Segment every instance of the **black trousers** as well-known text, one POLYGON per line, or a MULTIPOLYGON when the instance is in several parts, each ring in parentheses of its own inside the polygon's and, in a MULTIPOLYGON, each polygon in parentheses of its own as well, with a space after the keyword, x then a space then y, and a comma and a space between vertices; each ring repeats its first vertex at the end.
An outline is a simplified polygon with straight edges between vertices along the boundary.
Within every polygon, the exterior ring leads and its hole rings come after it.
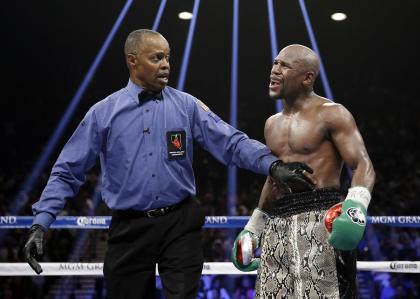
POLYGON ((157 263, 163 287, 163 291, 166 298, 196 298, 199 286, 203 264, 202 240, 201 231, 205 218, 199 202, 194 197, 186 200, 180 207, 163 216, 153 218, 130 216, 117 212, 113 213, 112 221, 110 226, 107 251, 104 263, 104 273, 108 299, 142 299, 155 298, 156 294, 155 283, 155 271, 157 263))

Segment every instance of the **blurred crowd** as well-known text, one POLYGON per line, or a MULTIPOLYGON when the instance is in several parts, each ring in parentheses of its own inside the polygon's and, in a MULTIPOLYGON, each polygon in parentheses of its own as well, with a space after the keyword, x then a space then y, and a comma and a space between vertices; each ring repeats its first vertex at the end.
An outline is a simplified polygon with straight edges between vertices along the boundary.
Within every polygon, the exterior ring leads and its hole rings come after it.
MULTIPOLYGON (((354 113, 377 173, 377 180, 369 209, 369 215, 420 215, 420 150, 420 140, 416 135, 420 130, 420 123, 415 116, 415 108, 411 101, 402 99, 402 103, 388 108, 381 107, 381 113, 377 112, 377 102, 364 105, 365 113, 359 115, 354 113), (374 120, 370 120, 370 112, 375 114, 374 120)), ((195 166, 198 196, 207 215, 250 215, 257 204, 261 188, 266 178, 238 169, 237 197, 234 204, 228 205, 227 199, 227 169, 203 150, 195 148, 195 166)), ((380 224, 369 226, 369 231, 360 245, 358 259, 362 261, 398 260, 409 261, 420 260, 420 234, 418 228, 398 228, 380 224)), ((81 235, 79 230, 51 229, 47 235, 47 242, 43 262, 77 261, 86 262, 103 261, 103 247, 106 242, 106 231, 90 231, 85 243, 75 256, 74 245, 81 235)), ((367 288, 371 298, 420 298, 420 275, 412 274, 369 272, 359 271, 360 290, 367 288)), ((10 299, 43 298, 53 298, 53 289, 64 284, 62 277, 1 277, 0 282, 0 298, 10 299)), ((250 275, 236 276, 203 276, 198 298, 253 298, 254 292, 255 276, 250 275)), ((110 215, 109 209, 101 202, 97 204, 95 198, 95 190, 99 180, 100 169, 96 167, 90 171, 77 197, 69 200, 62 215, 110 215)), ((33 161, 19 161, 15 166, 2 169, 0 176, 0 216, 8 215, 21 188, 32 167, 33 161)), ((204 242, 203 247, 206 262, 229 262, 231 246, 238 230, 228 229, 203 229, 204 242)), ((26 230, 12 229, 0 231, 0 262, 24 262, 21 251, 26 238, 26 230)), ((25 197, 26 203, 20 215, 32 215, 31 206, 39 197, 50 173, 46 170, 42 175, 36 188, 25 197)), ((92 298, 105 298, 102 278, 95 278, 92 298)), ((76 290, 82 282, 74 278, 69 287, 76 290)), ((70 293, 68 298, 77 298, 75 291, 70 293)), ((343 186, 348 186, 348 180, 343 179, 343 186)), ((162 288, 157 281, 158 289, 162 288)))

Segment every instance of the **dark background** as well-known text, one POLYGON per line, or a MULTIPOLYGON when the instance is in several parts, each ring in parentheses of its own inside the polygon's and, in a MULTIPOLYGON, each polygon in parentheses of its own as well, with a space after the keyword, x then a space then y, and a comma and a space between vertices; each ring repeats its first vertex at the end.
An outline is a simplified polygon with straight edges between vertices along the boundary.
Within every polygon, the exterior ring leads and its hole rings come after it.
MULTIPOLYGON (((355 117, 376 170, 377 178, 369 215, 420 215, 420 210, 420 128, 418 87, 419 69, 419 2, 415 0, 388 1, 370 0, 307 0, 306 5, 335 101, 345 105, 355 117), (349 18, 341 23, 329 19, 333 12, 345 12, 349 18)), ((45 0, 8 2, 0 12, 2 41, 1 46, 0 157, 0 215, 7 215, 13 201, 56 127, 123 7, 126 1, 45 0)), ((184 90, 199 98, 225 120, 229 122, 233 0, 201 0, 184 90)), ((272 62, 266 0, 239 0, 238 127, 250 136, 263 142, 263 129, 266 118, 275 113, 275 104, 267 96, 269 74, 272 62)), ((68 126, 21 214, 31 215, 30 204, 37 200, 47 180, 49 171, 59 152, 90 106, 127 84, 128 74, 123 53, 123 46, 126 36, 135 29, 152 27, 160 1, 141 0, 134 1, 68 126)), ((264 178, 239 169, 238 196, 235 211, 226 211, 226 168, 202 150, 196 149, 195 161, 198 194, 208 215, 249 215, 256 204, 264 178)), ((365 238, 359 247, 358 260, 420 260, 420 234, 418 230, 375 225, 367 227, 374 229, 375 238, 365 238)), ((185 10, 192 11, 193 0, 168 0, 158 31, 166 37, 171 47, 171 76, 169 85, 176 87, 188 31, 189 22, 178 19, 178 13, 185 10)), ((383 274, 376 272, 359 272, 360 298, 379 298, 388 294, 392 298, 418 298, 420 287, 419 275, 383 274), (368 289, 366 297, 361 292, 368 289)), ((274 3, 278 50, 293 42, 311 46, 300 8, 297 0, 279 0, 274 3)), ((31 279, 7 278, 0 285, 0 298, 43 298, 57 281, 52 278, 35 286, 31 279)), ((50 230, 46 261, 66 261, 79 232, 68 230, 50 230)), ((207 261, 228 261, 231 244, 225 230, 204 230, 204 250, 207 261)), ((65 212, 70 215, 86 215, 89 200, 97 181, 97 170, 93 170, 77 198, 68 202, 65 212)), ((0 251, 0 262, 23 262, 19 251, 26 238, 24 230, 14 230, 0 251)), ((85 252, 80 261, 96 261, 101 259, 94 248, 85 252)), ((318 94, 325 95, 319 78, 316 88, 318 94)), ((109 213, 103 206, 96 211, 97 216, 109 213)), ((100 235, 89 239, 94 240, 107 237, 100 235)), ((92 240, 89 246, 96 246, 92 240)))
MULTIPOLYGON (((125 3, 121 1, 20 1, 1 12, 3 25, 2 62, 4 74, 2 81, 1 138, 4 145, 1 150, 2 165, 9 167, 24 162, 32 165, 56 127, 125 3)), ((386 1, 323 0, 306 2, 321 55, 331 86, 335 101, 342 103, 358 118, 364 117, 373 121, 392 108, 393 117, 401 121, 416 115, 419 105, 416 98, 418 50, 415 45, 419 42, 418 0, 386 1), (330 14, 337 11, 345 12, 349 18, 342 22, 331 21, 330 14)), ((201 0, 185 86, 185 90, 201 99, 225 120, 229 121, 230 76, 233 2, 224 0, 201 0)), ((266 1, 241 0, 240 4, 239 37, 238 126, 253 138, 263 140, 263 126, 267 117, 275 112, 275 105, 266 97, 269 72, 272 60, 271 55, 266 1)), ((143 1, 133 3, 80 104, 72 123, 61 141, 61 147, 90 106, 112 92, 126 85, 128 75, 122 50, 126 36, 134 29, 151 27, 161 1, 143 1)), ((193 0, 169 0, 158 29, 169 41, 172 53, 170 85, 176 86, 190 21, 178 20, 177 14, 184 10, 192 11, 193 0)), ((277 36, 279 49, 292 42, 311 46, 297 0, 274 1, 277 36)), ((317 93, 325 95, 319 83, 317 93)))

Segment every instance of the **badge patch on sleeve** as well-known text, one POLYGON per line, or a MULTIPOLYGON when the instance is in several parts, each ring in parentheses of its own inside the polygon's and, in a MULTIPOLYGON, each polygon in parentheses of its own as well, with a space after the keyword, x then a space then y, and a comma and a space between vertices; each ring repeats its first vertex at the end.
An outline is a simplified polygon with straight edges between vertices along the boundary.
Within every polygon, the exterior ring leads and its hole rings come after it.
POLYGON ((179 158, 182 158, 186 156, 186 132, 182 130, 183 131, 168 131, 166 134, 167 140, 168 158, 171 160, 179 158))
POLYGON ((200 107, 206 112, 210 111, 209 107, 202 102, 201 100, 197 99, 197 102, 200 107))

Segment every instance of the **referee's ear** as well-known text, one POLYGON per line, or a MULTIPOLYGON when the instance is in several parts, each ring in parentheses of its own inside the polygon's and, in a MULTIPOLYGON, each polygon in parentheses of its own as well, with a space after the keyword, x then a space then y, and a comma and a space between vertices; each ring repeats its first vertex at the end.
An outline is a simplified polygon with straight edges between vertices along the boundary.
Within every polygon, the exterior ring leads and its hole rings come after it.
POLYGON ((136 67, 137 63, 137 58, 135 54, 133 53, 129 53, 126 58, 127 65, 130 70, 136 67))

